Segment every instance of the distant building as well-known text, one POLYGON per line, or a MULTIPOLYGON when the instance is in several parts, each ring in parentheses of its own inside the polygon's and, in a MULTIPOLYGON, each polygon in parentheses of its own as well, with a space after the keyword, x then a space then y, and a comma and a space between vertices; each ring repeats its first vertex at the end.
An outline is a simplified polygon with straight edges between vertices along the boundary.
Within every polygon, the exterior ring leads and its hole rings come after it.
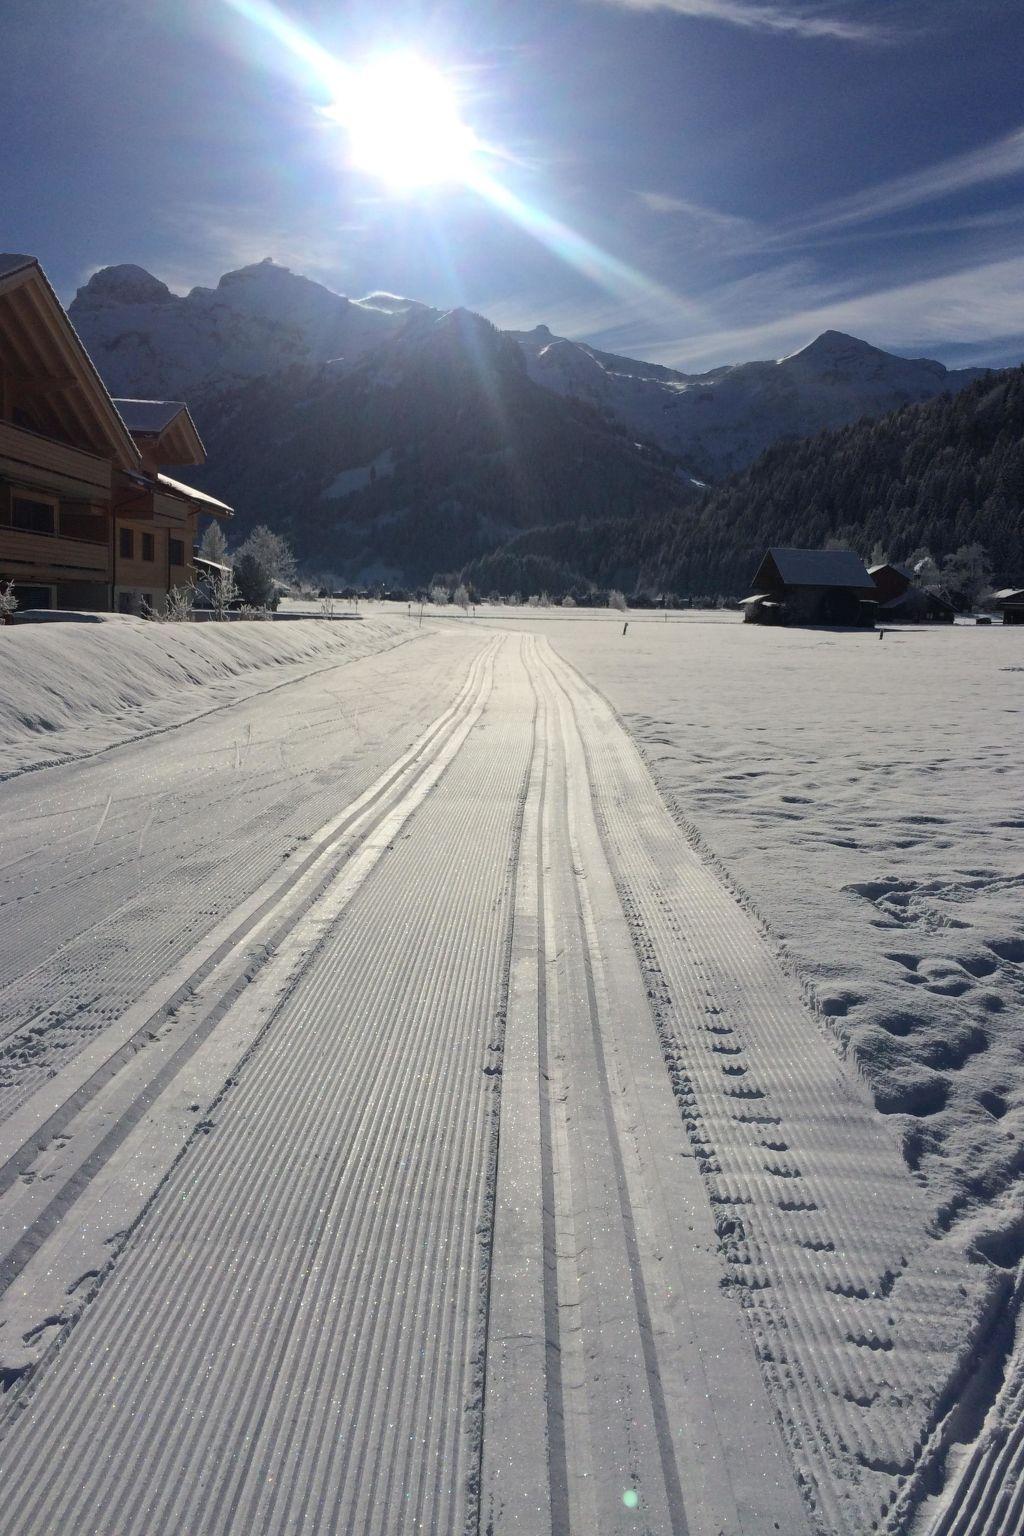
POLYGON ((878 605, 877 616, 879 621, 890 624, 928 622, 954 622, 956 611, 954 605, 937 590, 914 586, 914 572, 907 566, 890 563, 873 565, 868 571, 876 590, 878 605))
POLYGON ((849 627, 872 627, 878 603, 878 592, 862 561, 855 553, 845 550, 805 550, 774 547, 767 551, 752 581, 753 594, 742 601, 745 620, 753 623, 849 627))
POLYGON ((161 464, 202 464, 206 454, 185 405, 177 402, 113 402, 37 260, 26 255, 0 255, 0 580, 12 580, 20 608, 62 608, 131 612, 161 608, 171 587, 194 581, 193 547, 199 515, 231 516, 229 506, 161 473, 161 464))
POLYGON ((1004 625, 1024 624, 1024 588, 1008 588, 995 592, 992 596, 989 605, 1000 611, 1004 625))

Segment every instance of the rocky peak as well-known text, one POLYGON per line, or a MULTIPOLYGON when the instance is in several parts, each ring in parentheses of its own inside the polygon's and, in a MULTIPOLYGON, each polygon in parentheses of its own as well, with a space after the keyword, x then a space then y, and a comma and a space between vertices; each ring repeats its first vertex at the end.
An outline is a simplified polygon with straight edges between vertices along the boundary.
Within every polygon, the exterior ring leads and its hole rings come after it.
POLYGON ((101 268, 93 273, 87 283, 77 291, 74 304, 130 304, 173 303, 176 298, 167 285, 140 266, 133 264, 120 264, 101 268))

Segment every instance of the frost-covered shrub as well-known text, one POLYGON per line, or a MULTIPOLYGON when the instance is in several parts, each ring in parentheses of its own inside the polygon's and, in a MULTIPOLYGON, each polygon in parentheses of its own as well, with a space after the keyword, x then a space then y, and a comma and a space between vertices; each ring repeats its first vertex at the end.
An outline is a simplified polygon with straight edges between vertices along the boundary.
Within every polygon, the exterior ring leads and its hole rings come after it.
POLYGON ((627 612, 627 604, 624 594, 620 591, 613 589, 608 592, 608 607, 622 612, 627 612))
POLYGON ((173 587, 168 593, 163 613, 158 616, 165 622, 189 622, 196 597, 195 587, 190 585, 173 587))
POLYGON ((446 588, 438 584, 436 584, 430 587, 430 600, 433 605, 438 606, 447 606, 450 600, 450 595, 446 588))
POLYGON ((469 610, 470 602, 469 592, 464 584, 460 584, 455 590, 453 594, 452 601, 465 610, 469 610))
POLYGON ((216 572, 207 578, 206 584, 209 595, 210 606, 218 620, 223 621, 234 603, 238 600, 239 594, 231 567, 216 572))
POLYGON ((18 606, 18 600, 14 593, 12 581, 0 582, 0 625, 8 622, 18 606))

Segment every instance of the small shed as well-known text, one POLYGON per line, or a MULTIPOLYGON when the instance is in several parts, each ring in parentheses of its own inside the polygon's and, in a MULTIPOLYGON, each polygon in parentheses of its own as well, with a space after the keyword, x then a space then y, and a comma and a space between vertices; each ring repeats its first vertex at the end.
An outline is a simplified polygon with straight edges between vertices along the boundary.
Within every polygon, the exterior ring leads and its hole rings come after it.
POLYGON ((868 572, 876 589, 878 605, 877 614, 879 621, 889 624, 935 622, 954 622, 956 611, 954 605, 936 589, 914 586, 913 572, 908 566, 892 563, 871 566, 868 572))
POLYGON ((990 600, 991 606, 1001 611, 1003 624, 1008 625, 1024 624, 1024 588, 1008 588, 995 592, 990 600))
POLYGON ((902 598, 913 585, 913 572, 908 566, 891 562, 885 562, 868 567, 868 573, 876 590, 879 603, 883 604, 902 598))
POLYGON ((850 550, 807 550, 772 547, 765 554, 752 581, 753 595, 742 602, 745 622, 846 627, 873 627, 878 601, 878 591, 860 557, 850 550))

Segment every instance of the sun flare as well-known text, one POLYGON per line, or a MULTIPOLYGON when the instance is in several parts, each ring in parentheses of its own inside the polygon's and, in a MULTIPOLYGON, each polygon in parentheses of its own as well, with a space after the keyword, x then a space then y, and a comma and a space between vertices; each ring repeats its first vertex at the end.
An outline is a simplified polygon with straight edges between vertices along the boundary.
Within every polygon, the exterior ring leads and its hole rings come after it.
POLYGON ((348 130, 350 158, 357 168, 397 188, 417 188, 445 182, 466 181, 480 146, 473 132, 461 119, 455 88, 441 71, 413 55, 398 54, 376 59, 353 72, 336 112, 348 130))

